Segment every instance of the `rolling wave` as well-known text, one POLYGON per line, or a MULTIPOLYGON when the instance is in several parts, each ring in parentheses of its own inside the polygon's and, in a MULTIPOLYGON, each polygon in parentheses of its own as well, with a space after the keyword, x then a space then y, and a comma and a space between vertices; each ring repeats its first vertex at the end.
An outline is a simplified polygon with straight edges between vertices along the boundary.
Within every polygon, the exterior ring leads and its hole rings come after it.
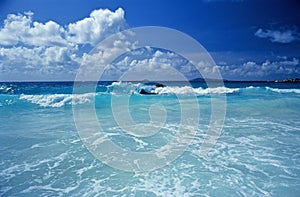
POLYGON ((3 106, 10 105, 17 102, 17 100, 24 100, 31 103, 36 104, 42 107, 61 107, 66 105, 79 104, 90 102, 92 98, 96 95, 100 96, 104 94, 111 95, 120 95, 124 94, 135 95, 139 95, 139 92, 143 89, 149 90, 152 93, 160 96, 169 95, 191 95, 202 96, 219 95, 223 94, 232 95, 240 94, 245 95, 259 94, 266 95, 271 93, 276 94, 300 94, 300 89, 294 88, 279 88, 264 86, 231 87, 212 87, 206 88, 202 87, 180 86, 174 86, 156 87, 155 84, 149 84, 125 82, 114 82, 108 85, 100 84, 97 87, 97 93, 93 92, 81 94, 72 94, 72 85, 68 86, 66 93, 56 93, 57 87, 52 88, 41 87, 40 90, 28 86, 4 85, 0 85, 0 107, 3 106))
POLYGON ((159 87, 155 87, 155 85, 145 85, 141 83, 119 82, 113 82, 111 85, 107 86, 107 90, 106 93, 119 94, 139 94, 140 89, 150 89, 152 94, 153 93, 161 95, 170 94, 193 94, 200 95, 223 94, 233 94, 241 92, 254 91, 258 90, 259 91, 265 91, 265 90, 274 92, 279 93, 289 93, 300 94, 300 89, 273 88, 266 86, 258 86, 236 87, 215 87, 207 88, 199 87, 195 88, 190 86, 173 86, 159 87))
POLYGON ((152 93, 160 95, 176 94, 189 95, 193 94, 200 95, 221 94, 232 94, 237 92, 241 89, 239 88, 215 87, 213 88, 204 88, 200 87, 198 88, 194 88, 190 86, 173 86, 159 87, 155 87, 155 85, 145 85, 141 83, 119 82, 113 82, 112 84, 108 86, 107 93, 118 94, 139 94, 140 90, 143 89, 148 89, 152 93))
POLYGON ((202 87, 197 88, 193 88, 189 86, 185 86, 183 87, 164 87, 156 88, 154 91, 155 93, 160 94, 192 94, 201 95, 220 94, 231 94, 239 91, 241 89, 237 88, 228 88, 224 87, 206 88, 200 88, 202 87))
POLYGON ((66 94, 62 94, 42 95, 26 95, 22 94, 20 95, 20 99, 23 99, 35 104, 37 104, 43 107, 61 107, 69 104, 82 104, 88 102, 90 102, 92 98, 95 94, 93 93, 87 93, 86 94, 78 95, 66 94))
POLYGON ((267 90, 279 93, 293 93, 300 94, 300 89, 284 89, 274 88, 266 87, 267 90))
POLYGON ((13 93, 14 91, 13 87, 5 85, 1 85, 0 88, 0 93, 3 94, 9 93, 13 93))

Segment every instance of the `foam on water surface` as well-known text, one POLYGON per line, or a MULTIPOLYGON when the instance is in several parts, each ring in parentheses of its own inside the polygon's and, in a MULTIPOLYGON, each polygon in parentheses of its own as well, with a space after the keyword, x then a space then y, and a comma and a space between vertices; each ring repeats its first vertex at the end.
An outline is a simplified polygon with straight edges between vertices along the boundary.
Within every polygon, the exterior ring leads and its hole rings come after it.
POLYGON ((71 95, 72 86, 62 85, 64 91, 60 90, 59 85, 49 89, 49 83, 43 91, 34 89, 31 84, 7 85, 1 85, 0 104, 0 125, 0 196, 162 196, 297 196, 300 192, 300 107, 299 88, 277 87, 271 87, 269 83, 253 86, 249 84, 230 84, 225 87, 213 87, 209 89, 201 86, 188 87, 184 85, 169 86, 156 90, 162 92, 157 95, 138 95, 138 89, 144 84, 122 83, 101 85, 101 91, 76 95, 71 95), (200 112, 200 120, 198 129, 191 143, 183 154, 168 165, 155 171, 134 173, 121 171, 106 165, 97 159, 88 151, 78 135, 73 119, 72 108, 72 103, 84 110, 86 105, 94 99, 97 116, 102 125, 106 136, 121 147, 140 152, 153 150, 167 143, 176 133, 180 119, 180 104, 174 94, 183 94, 185 103, 189 101, 189 93, 196 94, 200 112), (167 115, 166 123, 160 131, 154 135, 145 137, 132 136, 121 129, 113 119, 113 114, 110 108, 112 95, 119 99, 130 97, 130 113, 134 121, 142 124, 150 121, 149 110, 152 105, 158 103, 166 108, 167 115), (210 118, 210 94, 217 100, 219 94, 227 94, 227 113, 225 123, 221 135, 206 158, 201 156, 201 146, 206 136, 210 118), (7 91, 7 87, 14 89, 14 93, 7 91))

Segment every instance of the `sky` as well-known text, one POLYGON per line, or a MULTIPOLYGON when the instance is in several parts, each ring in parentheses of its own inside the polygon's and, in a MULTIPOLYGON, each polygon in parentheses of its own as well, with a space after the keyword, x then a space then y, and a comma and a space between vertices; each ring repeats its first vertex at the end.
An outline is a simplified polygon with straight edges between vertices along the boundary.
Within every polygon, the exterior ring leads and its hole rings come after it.
MULTIPOLYGON (((158 26, 172 28, 187 34, 201 44, 213 58, 216 64, 209 72, 218 69, 224 79, 233 80, 280 80, 288 78, 300 78, 300 2, 296 0, 203 0, 176 1, 172 0, 91 0, 87 1, 77 0, 0 0, 0 81, 34 81, 73 80, 82 62, 90 58, 89 53, 100 42, 111 35, 126 29, 144 26, 158 26)), ((125 55, 114 64, 125 66, 149 65, 156 66, 155 69, 162 69, 168 66, 183 68, 186 61, 180 60, 178 55, 161 50, 149 50, 143 59, 134 60, 131 55, 125 55)), ((199 77, 199 73, 190 69, 190 78, 199 77)))

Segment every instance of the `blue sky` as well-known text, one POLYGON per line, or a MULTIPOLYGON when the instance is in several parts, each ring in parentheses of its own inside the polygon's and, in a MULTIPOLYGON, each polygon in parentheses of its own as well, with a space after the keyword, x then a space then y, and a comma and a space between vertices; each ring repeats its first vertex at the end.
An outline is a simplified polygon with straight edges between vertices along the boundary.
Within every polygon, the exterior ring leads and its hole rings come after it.
POLYGON ((300 2, 296 0, 281 1, 277 0, 264 1, 254 0, 201 0, 178 1, 164 0, 92 0, 88 1, 70 0, 59 1, 55 0, 28 0, 24 1, 18 0, 0 0, 0 81, 9 80, 15 81, 24 80, 73 80, 77 70, 84 55, 100 41, 111 34, 127 28, 143 26, 163 26, 176 29, 191 36, 204 46, 214 59, 223 78, 235 80, 269 80, 282 79, 290 77, 300 77, 300 2))

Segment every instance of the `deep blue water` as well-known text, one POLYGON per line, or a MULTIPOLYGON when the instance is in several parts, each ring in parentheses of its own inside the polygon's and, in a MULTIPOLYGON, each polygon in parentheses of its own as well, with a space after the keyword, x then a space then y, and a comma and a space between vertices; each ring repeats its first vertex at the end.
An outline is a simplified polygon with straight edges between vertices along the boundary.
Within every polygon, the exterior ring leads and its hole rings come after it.
MULTIPOLYGON (((84 92, 79 95, 73 95, 73 82, 17 82, 0 83, 0 192, 0 196, 158 196, 300 196, 300 83, 226 82, 224 88, 215 83, 210 89, 203 83, 193 83, 191 88, 182 83, 166 83, 166 87, 155 90, 158 95, 141 95, 137 92, 144 87, 143 84, 106 82, 98 84, 96 93, 88 92, 90 83, 82 83, 79 88, 84 92), (190 103, 195 97, 199 108, 200 118, 192 140, 183 153, 167 165, 153 171, 126 172, 97 159, 87 148, 86 144, 81 139, 74 121, 74 107, 84 114, 89 108, 89 103, 94 102, 95 112, 106 136, 115 144, 125 150, 144 152, 156 150, 170 142, 180 126, 182 104, 190 110, 192 118, 196 106, 190 103), (128 100, 128 111, 134 123, 141 126, 133 128, 135 132, 151 121, 150 114, 153 106, 163 106, 166 118, 164 123, 155 134, 145 137, 139 137, 123 132, 115 114, 122 110, 122 105, 116 106, 116 112, 113 111, 112 98, 121 104, 128 100), (206 156, 201 155, 201 150, 212 115, 212 103, 223 99, 226 94, 226 114, 221 134, 206 156)), ((184 129, 189 127, 188 123, 183 125, 184 129)), ((125 162, 120 158, 119 163, 125 162)))

